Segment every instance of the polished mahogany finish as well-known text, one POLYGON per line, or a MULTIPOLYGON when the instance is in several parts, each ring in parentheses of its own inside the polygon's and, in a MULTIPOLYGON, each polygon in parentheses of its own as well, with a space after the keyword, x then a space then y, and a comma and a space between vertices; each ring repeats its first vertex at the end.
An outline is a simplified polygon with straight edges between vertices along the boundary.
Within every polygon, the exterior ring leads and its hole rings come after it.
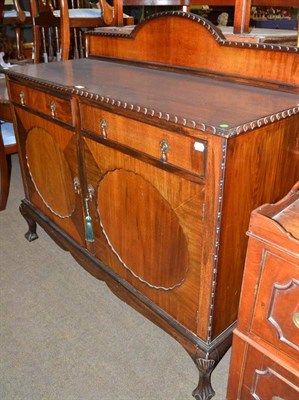
MULTIPOLYGON (((205 19, 192 14, 174 11, 170 13, 174 18, 169 18, 169 13, 161 13, 142 21, 133 31, 116 30, 112 33, 101 30, 89 32, 87 36, 87 53, 89 57, 104 57, 131 62, 141 62, 154 65, 158 63, 162 67, 173 66, 192 69, 193 74, 200 73, 214 76, 221 74, 220 78, 223 79, 223 75, 234 81, 245 82, 255 85, 272 88, 279 88, 299 93, 299 65, 298 60, 299 48, 295 46, 286 46, 275 44, 256 44, 226 40, 220 30, 205 19), (174 27, 177 23, 181 27, 175 31, 174 27), (200 40, 189 40, 193 37, 200 37, 200 40), (162 25, 164 30, 159 30, 162 25)), ((223 92, 219 90, 215 99, 221 97, 223 92)), ((205 90, 203 95, 209 95, 209 91, 205 90)), ((248 109, 248 105, 244 103, 244 110, 248 109)))
POLYGON ((199 17, 175 12, 148 19, 129 35, 91 33, 88 39, 90 52, 97 58, 27 66, 8 71, 10 96, 13 104, 20 148, 26 198, 22 201, 21 210, 29 225, 28 240, 36 239, 36 221, 90 273, 106 282, 114 293, 174 337, 188 351, 199 371, 199 383, 193 394, 196 399, 210 399, 215 394, 210 384, 211 373, 230 345, 236 319, 247 243, 246 232, 251 211, 262 203, 276 201, 294 185, 299 173, 298 142, 299 123, 298 78, 267 68, 259 78, 262 70, 258 63, 271 57, 273 68, 283 61, 288 61, 285 68, 294 72, 297 67, 298 53, 296 48, 249 47, 243 48, 219 41, 215 28, 199 17), (216 58, 223 49, 228 49, 232 59, 225 62, 222 68, 216 58), (248 68, 240 74, 242 55, 247 57, 248 68))
POLYGON ((298 307, 299 289, 299 181, 291 192, 282 200, 276 204, 265 205, 255 210, 252 214, 249 227, 249 241, 239 313, 238 325, 234 333, 234 337, 227 400, 258 398, 263 399, 281 399, 296 400, 299 395, 299 380, 298 365, 299 343, 298 337, 299 323, 299 311, 298 307))

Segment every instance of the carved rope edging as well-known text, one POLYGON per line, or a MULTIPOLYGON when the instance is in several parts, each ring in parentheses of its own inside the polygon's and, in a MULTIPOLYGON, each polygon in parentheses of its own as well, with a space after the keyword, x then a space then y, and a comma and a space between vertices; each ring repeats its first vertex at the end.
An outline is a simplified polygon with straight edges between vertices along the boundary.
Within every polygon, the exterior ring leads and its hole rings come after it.
POLYGON ((199 130, 208 133, 228 138, 272 123, 299 113, 299 104, 292 108, 251 121, 245 123, 235 127, 229 128, 222 128, 199 121, 185 117, 176 115, 169 113, 148 108, 144 106, 126 102, 101 95, 94 94, 83 90, 74 88, 72 92, 73 94, 90 99, 90 100, 97 101, 101 103, 109 104, 113 106, 146 115, 163 121, 177 124, 186 127, 199 130))
POLYGON ((274 50, 277 51, 299 53, 299 47, 291 45, 282 45, 278 44, 262 43, 242 42, 238 41, 226 40, 224 36, 221 31, 214 29, 214 25, 204 18, 198 15, 186 12, 180 11, 167 11, 154 14, 146 18, 135 27, 130 33, 105 31, 93 31, 88 34, 95 36, 110 36, 127 38, 135 36, 140 28, 150 20, 167 16, 175 16, 189 19, 198 23, 205 27, 210 32, 217 42, 221 45, 232 47, 249 48, 274 50))
POLYGON ((224 186, 224 181, 226 161, 227 145, 227 141, 223 138, 222 149, 222 156, 220 165, 220 169, 221 173, 219 183, 219 187, 218 206, 216 211, 217 215, 215 234, 215 239, 213 259, 212 285, 211 289, 210 298, 209 318, 208 325, 208 333, 207 342, 210 344, 212 340, 212 330, 214 311, 215 299, 217 280, 218 264, 218 260, 220 240, 220 234, 222 211, 223 196, 224 186))
POLYGON ((182 116, 175 115, 170 113, 153 109, 116 99, 106 96, 92 93, 80 88, 72 87, 67 87, 45 81, 41 82, 32 77, 11 71, 8 71, 6 75, 19 78, 37 84, 39 88, 49 87, 53 90, 89 99, 97 102, 111 105, 118 108, 124 109, 151 117, 158 120, 162 120, 165 122, 177 124, 186 127, 199 130, 211 134, 227 138, 233 137, 246 132, 286 118, 299 113, 299 103, 294 107, 254 120, 250 121, 235 127, 227 128, 222 128, 182 116))

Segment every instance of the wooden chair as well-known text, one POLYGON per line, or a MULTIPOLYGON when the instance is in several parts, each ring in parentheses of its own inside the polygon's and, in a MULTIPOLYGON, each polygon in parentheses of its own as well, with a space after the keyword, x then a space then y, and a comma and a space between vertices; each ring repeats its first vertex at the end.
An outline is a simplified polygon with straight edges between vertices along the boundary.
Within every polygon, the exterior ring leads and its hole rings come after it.
MULTIPOLYGON (((124 26, 123 15, 123 8, 126 6, 151 6, 160 7, 162 6, 181 7, 183 11, 190 11, 190 6, 193 1, 191 0, 114 0, 115 25, 120 26, 124 26)), ((209 0, 205 0, 207 1, 202 3, 204 6, 209 0)), ((194 3, 197 4, 196 0, 194 3)), ((200 0, 199 3, 200 5, 200 0)))
MULTIPOLYGON (((67 0, 30 0, 33 24, 34 44, 34 55, 33 57, 34 63, 39 63, 43 59, 44 62, 66 60, 70 58, 80 58, 85 57, 85 53, 83 37, 83 33, 85 29, 92 29, 96 27, 113 25, 114 19, 113 8, 108 5, 105 0, 99 0, 98 8, 84 8, 80 7, 80 0, 72 0, 71 4, 73 8, 70 8, 67 0), (41 55, 41 47, 43 57, 41 55)), ((131 17, 130 22, 134 21, 131 17)))
POLYGON ((0 79, 0 118, 1 122, 0 127, 0 211, 4 210, 6 207, 9 192, 11 169, 11 155, 18 152, 17 147, 12 121, 12 117, 6 88, 5 79, 0 79))
POLYGON ((22 50, 22 24, 31 24, 31 16, 29 11, 23 11, 20 5, 18 0, 13 0, 13 9, 9 10, 5 10, 4 5, 5 0, 0 0, 0 10, 1 22, 0 20, 1 25, 10 25, 14 27, 16 42, 17 59, 22 59, 24 58, 22 50))

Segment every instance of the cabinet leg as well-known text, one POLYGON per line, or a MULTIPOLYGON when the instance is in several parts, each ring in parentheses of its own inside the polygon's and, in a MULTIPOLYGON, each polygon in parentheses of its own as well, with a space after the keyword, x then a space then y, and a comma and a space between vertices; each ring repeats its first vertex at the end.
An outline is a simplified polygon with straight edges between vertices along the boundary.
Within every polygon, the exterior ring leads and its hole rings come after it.
POLYGON ((19 208, 22 215, 26 221, 28 225, 29 229, 28 230, 25 234, 25 238, 30 242, 38 238, 36 231, 37 226, 36 223, 28 213, 26 209, 22 203, 19 208))
POLYGON ((196 358, 194 361, 198 369, 199 373, 199 381, 198 385, 191 395, 197 400, 208 400, 215 396, 215 392, 212 387, 211 382, 211 374, 216 366, 215 360, 211 359, 200 358, 196 358))

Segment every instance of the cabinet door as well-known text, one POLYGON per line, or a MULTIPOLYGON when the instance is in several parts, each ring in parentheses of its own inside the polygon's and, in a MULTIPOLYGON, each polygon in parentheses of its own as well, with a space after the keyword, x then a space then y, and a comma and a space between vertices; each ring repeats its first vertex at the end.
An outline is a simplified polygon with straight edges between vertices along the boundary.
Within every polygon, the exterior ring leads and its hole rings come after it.
POLYGON ((84 226, 81 212, 82 208, 79 192, 80 192, 78 173, 77 144, 77 138, 73 129, 63 127, 59 124, 52 122, 49 118, 45 118, 35 115, 24 109, 16 108, 16 116, 17 120, 19 141, 21 148, 21 159, 25 182, 26 197, 35 207, 48 217, 80 244, 84 244, 84 226))
POLYGON ((105 139, 100 143, 88 138, 84 138, 84 160, 87 182, 94 187, 94 200, 90 204, 95 236, 94 251, 98 258, 147 297, 186 327, 195 332, 197 324, 199 291, 204 289, 205 281, 204 271, 200 269, 203 245, 202 234, 204 225, 203 220, 203 209, 205 193, 204 180, 184 171, 166 165, 134 150, 105 139))

